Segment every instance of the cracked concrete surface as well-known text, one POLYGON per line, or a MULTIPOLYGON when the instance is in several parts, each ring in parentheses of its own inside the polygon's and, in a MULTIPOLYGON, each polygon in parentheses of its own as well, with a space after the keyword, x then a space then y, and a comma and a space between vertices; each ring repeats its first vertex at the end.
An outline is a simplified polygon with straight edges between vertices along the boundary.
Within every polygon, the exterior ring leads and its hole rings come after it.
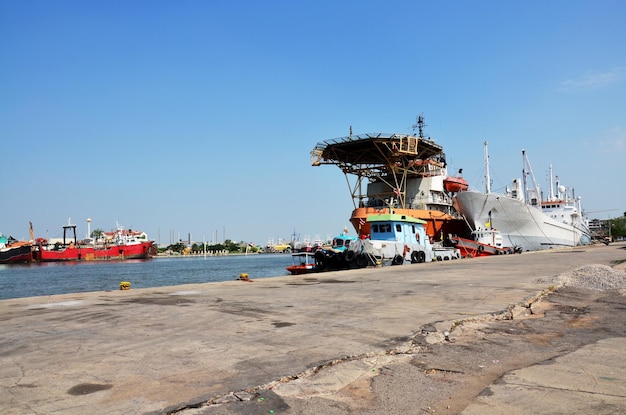
MULTIPOLYGON (((201 407, 181 410, 176 414, 195 415, 260 414, 271 406, 274 413, 293 414, 309 413, 340 414, 357 414, 394 413, 493 414, 591 413, 606 414, 620 413, 626 409, 626 365, 622 355, 626 345, 626 328, 622 323, 626 310, 626 298, 618 292, 600 293, 580 289, 562 288, 519 307, 532 312, 514 314, 510 312, 453 322, 453 329, 447 341, 441 332, 422 330, 406 347, 374 356, 353 357, 251 390, 244 400, 211 400, 201 407), (610 394, 603 390, 602 385, 612 387, 610 394), (598 354, 604 356, 601 364, 596 363, 598 354), (548 403, 545 394, 551 396, 548 403)), ((437 324, 444 329, 451 326, 448 321, 437 324)))
POLYGON ((496 405, 500 389, 493 386, 508 373, 563 356, 603 340, 624 338, 608 310, 623 321, 623 301, 619 293, 599 294, 564 287, 545 297, 536 297, 549 287, 536 281, 586 263, 610 264, 626 257, 623 246, 609 246, 377 269, 333 272, 303 277, 281 277, 247 283, 231 282, 127 291, 90 293, 0 301, 0 406, 6 414, 70 414, 167 413, 230 414, 381 413, 460 413, 475 404, 496 405))

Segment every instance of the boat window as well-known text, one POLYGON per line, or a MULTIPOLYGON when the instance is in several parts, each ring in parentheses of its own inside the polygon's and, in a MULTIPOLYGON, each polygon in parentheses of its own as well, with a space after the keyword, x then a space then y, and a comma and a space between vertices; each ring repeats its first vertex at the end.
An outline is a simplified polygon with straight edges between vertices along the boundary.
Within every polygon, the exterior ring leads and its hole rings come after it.
POLYGON ((387 232, 392 232, 392 228, 391 224, 381 224, 375 225, 377 224, 372 224, 372 232, 384 233, 387 232))
POLYGON ((401 224, 396 224, 396 232, 400 233, 402 231, 401 226, 401 224))

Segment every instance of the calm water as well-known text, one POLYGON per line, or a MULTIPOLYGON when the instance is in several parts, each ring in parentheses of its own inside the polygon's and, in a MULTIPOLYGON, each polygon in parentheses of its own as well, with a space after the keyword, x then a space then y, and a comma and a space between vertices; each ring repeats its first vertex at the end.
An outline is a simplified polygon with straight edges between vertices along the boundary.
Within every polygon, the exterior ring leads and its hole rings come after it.
POLYGON ((150 260, 100 261, 73 263, 50 263, 23 265, 0 265, 0 299, 15 298, 92 291, 119 290, 120 281, 131 281, 131 289, 233 280, 243 273, 248 273, 250 278, 254 279, 289 275, 285 268, 291 264, 291 256, 287 254, 272 254, 266 255, 231 256, 217 257, 154 258, 150 260))

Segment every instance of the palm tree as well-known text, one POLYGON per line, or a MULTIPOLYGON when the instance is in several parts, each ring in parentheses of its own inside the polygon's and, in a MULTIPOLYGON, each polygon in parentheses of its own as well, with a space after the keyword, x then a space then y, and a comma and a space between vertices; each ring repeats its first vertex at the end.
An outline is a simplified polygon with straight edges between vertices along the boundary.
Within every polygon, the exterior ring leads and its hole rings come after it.
POLYGON ((98 228, 93 230, 90 236, 92 238, 95 240, 97 240, 103 237, 104 233, 103 230, 98 228))

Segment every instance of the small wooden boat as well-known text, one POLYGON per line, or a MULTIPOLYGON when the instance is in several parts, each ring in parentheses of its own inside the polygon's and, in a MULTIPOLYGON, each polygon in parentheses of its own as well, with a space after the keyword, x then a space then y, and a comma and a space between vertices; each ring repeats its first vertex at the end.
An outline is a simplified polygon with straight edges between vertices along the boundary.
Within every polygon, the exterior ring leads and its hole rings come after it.
POLYGON ((312 273, 318 270, 316 265, 314 253, 312 252, 298 252, 292 254, 292 265, 286 268, 290 273, 295 275, 302 274, 312 273))

